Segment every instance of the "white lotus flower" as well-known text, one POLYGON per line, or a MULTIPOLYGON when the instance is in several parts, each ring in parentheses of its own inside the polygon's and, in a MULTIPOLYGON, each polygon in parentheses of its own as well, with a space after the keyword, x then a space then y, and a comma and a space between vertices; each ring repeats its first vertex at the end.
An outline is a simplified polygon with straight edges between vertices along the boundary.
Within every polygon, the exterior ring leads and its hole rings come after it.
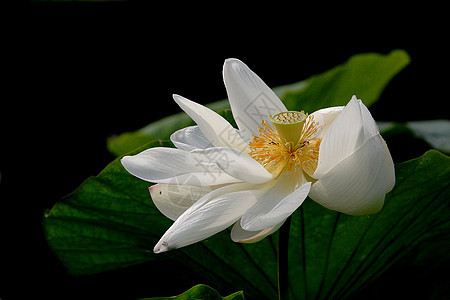
POLYGON ((122 157, 122 163, 126 170, 137 177, 150 182, 159 183, 149 188, 154 203, 164 215, 175 221, 153 249, 155 253, 186 246, 207 238, 234 224, 231 234, 232 240, 238 242, 256 242, 276 231, 283 223, 303 202, 307 196, 327 208, 351 215, 363 215, 377 212, 382 208, 385 196, 393 187, 395 182, 394 165, 388 149, 373 118, 364 104, 354 96, 346 106, 321 109, 309 115, 299 112, 289 112, 271 89, 241 61, 229 58, 224 64, 223 75, 233 115, 239 129, 235 129, 221 116, 208 108, 175 94, 173 100, 198 124, 177 131, 170 137, 176 148, 151 148, 136 155, 122 157))

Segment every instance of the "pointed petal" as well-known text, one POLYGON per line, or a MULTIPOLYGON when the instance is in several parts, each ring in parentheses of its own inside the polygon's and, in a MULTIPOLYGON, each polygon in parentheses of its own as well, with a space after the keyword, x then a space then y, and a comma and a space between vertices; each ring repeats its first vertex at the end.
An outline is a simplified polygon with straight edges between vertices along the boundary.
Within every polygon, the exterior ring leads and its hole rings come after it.
MULTIPOLYGON (((259 218, 259 222, 261 223, 261 227, 272 226, 284 221, 287 218, 300 206, 307 197, 312 183, 308 182, 286 197, 274 207, 271 211, 264 215, 259 218)), ((258 227, 254 227, 255 230, 258 227)))
POLYGON ((287 111, 286 107, 270 88, 252 71, 242 62, 236 59, 227 59, 224 64, 223 71, 224 82, 226 87, 233 115, 244 139, 247 141, 251 140, 253 134, 257 135, 259 126, 262 120, 266 120, 270 125, 270 116, 280 112, 287 111))
POLYGON ((179 130, 173 133, 170 137, 170 139, 177 148, 183 150, 190 151, 194 149, 203 149, 213 147, 211 143, 204 135, 198 126, 190 126, 179 130))
POLYGON ((188 185, 202 186, 206 186, 236 182, 240 181, 239 180, 223 172, 220 168, 215 165, 211 165, 207 166, 196 163, 188 159, 189 152, 183 150, 171 148, 155 147, 144 151, 134 156, 126 156, 121 159, 121 163, 128 172, 137 177, 146 181, 160 183, 188 185))
POLYGON ((270 189, 267 194, 263 197, 252 207, 244 214, 240 222, 244 230, 249 231, 259 231, 265 228, 257 229, 253 229, 255 223, 258 224, 258 218, 272 210, 282 199, 286 197, 293 192, 296 188, 296 186, 301 185, 304 179, 299 178, 300 174, 293 175, 285 173, 280 176, 270 187, 270 189))
POLYGON ((204 187, 181 185, 157 184, 149 187, 149 190, 151 197, 155 205, 161 213, 162 213, 168 218, 174 221, 182 214, 199 199, 213 190, 209 187, 204 187))
POLYGON ((325 175, 326 173, 338 163, 351 154, 364 143, 364 138, 363 119, 360 106, 355 96, 353 97, 336 118, 327 131, 320 144, 319 153, 318 165, 316 170, 312 177, 318 179, 325 175))
POLYGON ((247 243, 255 243, 260 241, 269 235, 277 231, 284 223, 284 221, 277 225, 258 231, 247 231, 242 228, 240 224, 240 223, 239 219, 234 225, 231 232, 231 238, 234 242, 247 243))
POLYGON ((266 224, 263 217, 266 215, 276 214, 272 212, 278 205, 298 188, 302 186, 306 181, 301 172, 297 172, 293 173, 285 173, 280 176, 272 186, 268 186, 270 189, 257 203, 244 214, 241 220, 241 225, 245 231, 257 231, 281 223, 284 219, 281 220, 275 224, 266 224))
POLYGON ((379 134, 379 130, 378 126, 376 122, 373 118, 370 112, 360 99, 358 99, 358 103, 360 107, 362 120, 364 131, 364 142, 366 141, 373 136, 379 134))
POLYGON ((176 102, 197 124, 204 135, 214 146, 222 146, 235 148, 245 152, 249 145, 243 140, 238 131, 233 128, 230 123, 217 113, 206 107, 178 95, 173 95, 173 97, 176 102))
POLYGON ((204 164, 206 165, 215 164, 226 173, 233 177, 245 182, 258 184, 267 182, 273 179, 275 177, 270 173, 259 163, 247 155, 233 148, 221 147, 213 147, 215 148, 197 149, 190 152, 190 159, 194 160, 198 164, 204 164))
POLYGON ((140 152, 139 154, 132 156, 125 156, 121 159, 121 163, 129 173, 141 179, 152 182, 162 179, 170 178, 176 175, 176 174, 189 173, 193 171, 192 165, 186 163, 186 159, 188 152, 182 150, 162 147, 156 147, 140 152))
POLYGON ((265 190, 260 189, 255 185, 242 183, 223 187, 209 193, 199 200, 182 214, 165 233, 155 247, 153 252, 158 253, 186 246, 197 242, 207 238, 223 230, 231 225, 239 219, 245 211, 253 205, 261 195, 265 193, 265 190))
POLYGON ((251 231, 256 231, 265 229, 283 222, 288 217, 301 205, 308 195, 311 186, 311 182, 307 182, 294 191, 285 196, 287 190, 292 189, 288 187, 287 188, 286 183, 278 184, 244 215, 241 220, 241 225, 244 230, 251 231), (282 200, 277 202, 277 197, 282 200), (272 199, 272 202, 267 200, 272 199))
MULTIPOLYGON (((358 100, 361 109, 363 122, 364 134, 364 139, 367 140, 372 137, 379 134, 379 129, 377 124, 371 115, 367 107, 363 104, 361 100, 358 100)), ((386 193, 392 190, 395 184, 395 175, 394 164, 387 145, 382 137, 380 136, 381 141, 385 149, 386 159, 386 193)))
POLYGON ((322 205, 330 209, 352 215, 361 215, 375 213, 379 211, 383 205, 387 186, 386 179, 386 151, 381 136, 376 135, 371 138, 362 146, 353 153, 331 169, 327 174, 314 183, 309 194, 310 198, 322 205))

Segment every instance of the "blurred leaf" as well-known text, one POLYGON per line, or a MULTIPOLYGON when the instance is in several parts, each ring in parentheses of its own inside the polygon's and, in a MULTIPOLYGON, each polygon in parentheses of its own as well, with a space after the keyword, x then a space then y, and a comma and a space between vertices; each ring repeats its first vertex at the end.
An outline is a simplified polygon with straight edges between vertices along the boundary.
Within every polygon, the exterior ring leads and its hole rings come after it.
MULTIPOLYGON (((159 239, 159 233, 170 225, 170 221, 161 216, 160 212, 155 208, 149 196, 148 189, 149 183, 140 180, 136 180, 123 169, 119 159, 117 159, 111 163, 97 176, 88 178, 75 192, 56 204, 46 215, 44 221, 48 242, 62 262, 67 266, 72 274, 91 274, 145 262, 155 259, 150 246, 155 240, 159 239)), ((170 146, 171 142, 154 141, 144 146, 148 148, 162 146, 170 146)))
MULTIPOLYGON (((295 83, 274 88, 274 92, 282 99, 288 109, 295 110, 303 110, 310 113, 325 107, 346 105, 354 94, 368 106, 376 102, 381 93, 390 80, 409 63, 409 56, 404 50, 395 50, 386 55, 371 53, 354 55, 346 62, 324 73, 313 76, 306 80, 295 83)), ((108 148, 114 155, 119 156, 136 148, 136 144, 151 141, 154 137, 167 140, 174 131, 194 124, 188 115, 184 113, 178 113, 152 123, 137 131, 123 134, 108 140, 108 148)), ((228 100, 222 100, 206 105, 215 111, 229 108, 228 100)))
POLYGON ((108 139, 107 148, 110 153, 118 154, 119 153, 125 153, 131 150, 126 149, 135 149, 149 142, 149 141, 156 140, 156 138, 138 131, 134 132, 128 132, 124 133, 119 136, 113 136, 108 139))
POLYGON ((402 50, 395 50, 386 55, 374 53, 361 54, 352 56, 347 62, 328 71, 319 75, 316 75, 306 80, 306 86, 298 91, 286 91, 282 98, 287 108, 297 110, 301 109, 308 112, 312 112, 325 107, 346 105, 354 94, 368 106, 374 104, 378 99, 381 93, 392 78, 408 64, 410 60, 408 54, 402 50))
POLYGON ((429 120, 427 121, 415 121, 407 123, 416 136, 422 138, 430 144, 434 148, 438 150, 446 153, 450 153, 450 120, 429 120))
MULTIPOLYGON (((44 219, 45 234, 51 248, 72 274, 91 274, 147 262, 150 272, 160 272, 159 266, 168 260, 177 261, 191 271, 192 277, 214 283, 214 287, 224 291, 242 290, 251 299, 273 299, 277 297, 276 252, 277 233, 255 244, 240 244, 232 242, 226 230, 202 242, 191 246, 161 254, 153 254, 152 248, 172 222, 156 210, 148 194, 149 183, 140 180, 127 173, 117 158, 97 176, 87 179, 78 190, 55 205, 44 219)), ((292 219, 289 255, 290 294, 292 299, 315 297, 319 299, 336 299, 350 295, 377 277, 422 242, 434 238, 448 238, 450 222, 449 200, 450 165, 448 157, 436 151, 430 151, 419 158, 396 165, 397 184, 391 193, 387 194, 385 205, 379 214, 357 217, 344 215, 327 209, 308 199, 294 215, 292 219)), ((155 141, 134 152, 151 147, 169 145, 165 142, 155 141)), ((173 283, 178 275, 171 273, 173 283)))
POLYGON ((388 146, 393 159, 396 162, 400 162, 409 160, 419 156, 426 151, 433 149, 438 150, 446 154, 450 154, 450 121, 446 120, 428 120, 426 121, 394 122, 378 122, 379 129, 388 146))
POLYGON ((141 300, 151 299, 166 300, 164 299, 170 300, 168 299, 183 300, 197 299, 208 300, 241 300, 245 299, 243 292, 237 292, 223 298, 216 290, 206 285, 200 284, 193 287, 187 291, 182 294, 173 297, 151 298, 146 298, 141 300))
POLYGON ((389 136, 401 133, 408 133, 427 142, 431 147, 447 154, 450 153, 450 121, 442 119, 443 120, 435 120, 413 121, 404 123, 390 122, 378 122, 378 125, 382 134, 389 136))

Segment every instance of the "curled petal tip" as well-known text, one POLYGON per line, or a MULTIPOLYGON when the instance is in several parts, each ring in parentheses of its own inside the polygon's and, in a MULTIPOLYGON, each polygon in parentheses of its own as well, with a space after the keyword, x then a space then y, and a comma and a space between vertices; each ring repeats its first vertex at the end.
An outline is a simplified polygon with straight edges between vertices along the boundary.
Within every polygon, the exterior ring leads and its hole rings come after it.
POLYGON ((177 94, 172 94, 172 98, 176 101, 180 99, 183 99, 183 97, 177 94))
POLYGON ((248 68, 241 60, 234 58, 229 58, 227 59, 226 59, 223 66, 223 70, 224 74, 227 73, 227 77, 230 72, 235 72, 244 68, 248 68))
POLYGON ((149 188, 148 186, 148 190, 151 196, 153 196, 152 193, 153 195, 154 189, 155 187, 159 185, 157 184, 153 185, 152 184, 149 188))
POLYGON ((226 58, 224 63, 225 65, 237 62, 238 63, 242 63, 239 59, 233 58, 228 58, 227 60, 226 58))
POLYGON ((168 251, 169 250, 168 243, 166 242, 160 242, 154 247, 153 252, 156 254, 168 251))

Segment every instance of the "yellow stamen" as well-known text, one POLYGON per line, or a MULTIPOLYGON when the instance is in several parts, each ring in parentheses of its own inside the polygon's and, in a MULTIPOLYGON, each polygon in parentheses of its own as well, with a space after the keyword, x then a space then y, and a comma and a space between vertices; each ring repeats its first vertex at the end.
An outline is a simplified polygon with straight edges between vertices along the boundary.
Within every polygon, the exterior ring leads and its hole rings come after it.
MULTIPOLYGON (((282 118, 289 118, 289 115, 283 115, 281 118, 279 113, 270 119, 275 119, 274 125, 276 128, 272 127, 268 122, 262 120, 258 136, 254 135, 252 140, 249 144, 251 157, 263 165, 267 170, 273 174, 280 174, 283 172, 291 172, 300 169, 309 175, 313 174, 317 167, 321 138, 315 138, 320 127, 314 120, 313 116, 309 116, 306 120, 301 120, 302 125, 299 131, 295 132, 293 128, 287 128, 289 141, 284 135, 287 130, 279 130, 276 122, 282 120, 282 118)), ((299 124, 295 120, 293 124, 299 124)))

